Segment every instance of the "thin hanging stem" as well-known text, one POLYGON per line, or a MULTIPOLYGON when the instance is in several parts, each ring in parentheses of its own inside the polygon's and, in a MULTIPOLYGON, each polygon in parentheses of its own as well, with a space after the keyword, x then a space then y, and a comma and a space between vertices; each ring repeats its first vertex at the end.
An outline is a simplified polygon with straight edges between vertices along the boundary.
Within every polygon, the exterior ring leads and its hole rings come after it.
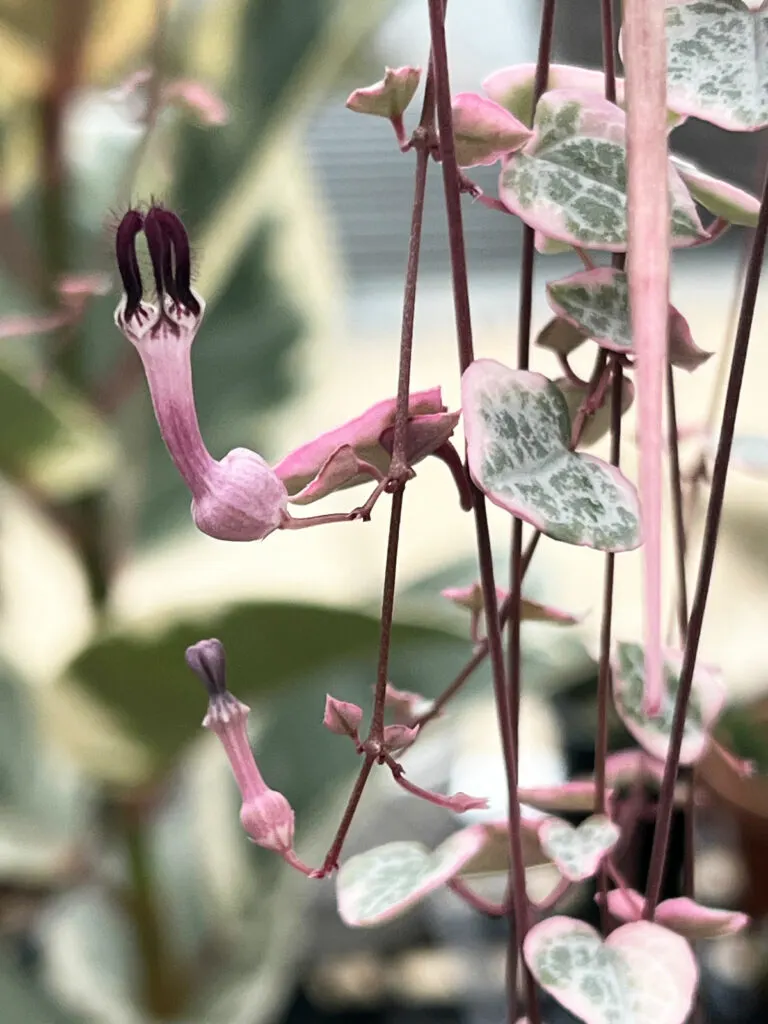
MULTIPOLYGON (((507 646, 507 702, 515 761, 515 776, 519 775, 519 727, 521 684, 521 633, 523 521, 513 516, 511 535, 509 583, 510 613, 507 646)), ((517 366, 520 371, 529 369, 535 250, 535 230, 526 224, 523 229, 520 281, 517 350, 517 366)), ((543 0, 538 54, 533 88, 532 107, 533 113, 548 83, 556 4, 556 0, 543 0)), ((525 920, 523 908, 518 906, 514 911, 518 927, 518 934, 510 927, 508 937, 507 972, 509 980, 510 1018, 517 1019, 517 995, 518 951, 520 947, 519 925, 525 920)), ((520 898, 510 877, 509 901, 513 903, 520 898)), ((527 978, 527 986, 529 993, 533 990, 533 981, 527 978)))
MULTIPOLYGON (((460 370, 464 372, 473 360, 474 355, 461 204, 460 177, 454 145, 449 76, 443 19, 443 0, 428 0, 442 170, 446 207, 460 370)), ((474 510, 480 575, 487 621, 488 641, 505 764, 509 797, 510 860, 515 909, 510 909, 510 923, 521 945, 527 930, 528 910, 520 821, 520 806, 517 798, 516 751, 507 709, 504 656, 498 618, 497 598, 485 501, 483 495, 475 488, 474 510)), ((541 1024, 536 987, 531 977, 526 974, 528 1013, 531 1024, 541 1024)), ((516 977, 507 975, 510 1012, 516 987, 516 977)))
POLYGON ((768 173, 762 191, 760 214, 756 228, 746 276, 713 473, 707 512, 699 571, 688 628, 688 634, 680 676, 671 736, 657 813, 657 822, 651 856, 646 898, 645 917, 652 920, 660 896, 674 806, 674 792, 687 709, 713 568, 736 418, 748 349, 768 230, 768 173))

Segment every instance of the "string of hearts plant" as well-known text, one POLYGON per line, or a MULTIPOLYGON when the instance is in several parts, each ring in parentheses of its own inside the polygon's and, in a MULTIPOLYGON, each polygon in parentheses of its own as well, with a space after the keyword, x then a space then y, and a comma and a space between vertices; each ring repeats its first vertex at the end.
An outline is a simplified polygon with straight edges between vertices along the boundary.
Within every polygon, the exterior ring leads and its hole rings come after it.
POLYGON ((517 974, 522 956, 527 1020, 539 1023, 538 985, 583 1021, 683 1024, 696 1000, 697 968, 688 940, 736 931, 747 923, 745 916, 699 906, 692 893, 659 903, 675 798, 682 782, 692 814, 695 764, 709 748, 729 757, 709 736, 726 696, 720 674, 697 659, 768 221, 767 203, 668 154, 669 135, 690 115, 732 131, 754 131, 768 124, 767 67, 754 43, 768 31, 768 10, 740 0, 625 0, 619 44, 627 79, 616 78, 612 4, 601 0, 605 67, 600 72, 550 63, 556 0, 543 0, 538 63, 498 70, 483 83, 486 96, 450 93, 444 0, 428 0, 431 46, 421 116, 410 137, 402 118, 420 83, 419 68, 387 69, 384 80, 349 96, 349 109, 390 119, 401 150, 415 160, 414 191, 396 395, 291 453, 273 467, 255 452, 239 448, 217 461, 206 449, 196 420, 190 349, 202 322, 205 302, 191 287, 189 241, 179 218, 160 206, 128 211, 117 232, 117 259, 125 290, 115 322, 141 356, 158 423, 171 458, 190 489, 194 522, 201 531, 224 541, 262 540, 274 531, 369 518, 382 494, 391 495, 374 706, 367 734, 359 706, 327 697, 323 725, 352 742, 361 766, 334 841, 320 867, 307 867, 294 849, 294 813, 284 796, 268 788, 253 759, 246 728, 248 709, 228 691, 223 645, 206 639, 186 650, 187 662, 209 689, 205 722, 223 744, 242 795, 241 821, 249 837, 313 879, 336 872, 359 799, 375 766, 384 766, 407 792, 458 813, 485 805, 483 798, 429 792, 410 780, 399 760, 485 658, 490 658, 509 794, 505 821, 464 828, 433 852, 409 841, 388 844, 343 862, 337 875, 339 913, 349 926, 372 926, 402 913, 439 886, 447 886, 481 912, 509 917, 508 993, 510 1021, 518 1016, 517 974), (526 616, 569 622, 572 616, 523 599, 522 584, 540 535, 605 552, 595 778, 542 790, 517 789, 521 620, 526 616), (401 512, 415 463, 431 454, 445 461, 455 480, 461 505, 474 516, 480 581, 471 588, 447 590, 445 596, 470 611, 473 654, 434 703, 395 689, 388 681, 401 512), (670 248, 690 248, 714 242, 732 223, 754 228, 710 493, 698 578, 689 614, 685 586, 685 529, 676 430, 674 368, 692 372, 711 355, 696 347, 684 315, 668 304, 670 248), (448 225, 462 401, 461 413, 446 410, 439 388, 411 392, 411 354, 425 189, 430 161, 441 165, 448 225), (514 367, 475 355, 462 227, 462 194, 524 223, 517 353, 514 367), (666 397, 676 533, 681 648, 661 645, 662 408, 666 397), (621 783, 651 776, 661 787, 646 896, 635 891, 619 869, 618 851, 630 844, 638 804, 618 795, 621 783), (564 377, 553 381, 529 369, 534 252, 570 252, 583 268, 545 287, 554 316, 536 340, 559 359, 564 377), (645 643, 614 640, 612 620, 614 557, 643 544, 645 643), (604 935, 568 915, 547 916, 573 884, 597 877, 604 935), (485 499, 511 513, 510 590, 495 581, 485 499), (637 391, 640 423, 640 495, 619 468, 621 418, 637 391), (494 905, 472 888, 472 876, 502 843, 511 875, 506 900, 494 905), (295 518, 288 510, 369 480, 370 497, 350 513, 295 518), (530 902, 524 869, 532 859, 554 863, 562 879, 543 903, 530 902), (608 757, 607 724, 610 701, 641 749, 608 757), (485 196, 466 174, 466 168, 497 163, 501 166, 498 197, 485 196), (135 244, 143 231, 151 260, 157 305, 146 304, 135 244), (587 344, 595 347, 594 370, 586 381, 572 369, 571 354, 587 344), (610 429, 610 463, 580 450, 610 429), (449 441, 463 414, 466 463, 449 441), (591 812, 577 829, 556 815, 572 810, 591 812), (547 812, 536 820, 521 815, 521 801, 547 812), (535 528, 523 551, 523 523, 535 528))

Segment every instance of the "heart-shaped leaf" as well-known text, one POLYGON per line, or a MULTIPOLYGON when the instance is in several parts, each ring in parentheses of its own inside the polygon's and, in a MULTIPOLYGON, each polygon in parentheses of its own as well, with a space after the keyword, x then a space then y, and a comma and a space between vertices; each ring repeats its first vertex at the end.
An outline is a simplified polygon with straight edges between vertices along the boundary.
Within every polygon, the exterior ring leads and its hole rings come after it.
MULTIPOLYGON (((687 897, 679 897, 662 901, 658 904, 654 917, 655 922, 692 941, 715 938, 737 933, 749 924, 750 919, 746 914, 720 909, 706 907, 687 897)), ((630 922, 641 920, 645 905, 644 896, 632 889, 614 889, 607 893, 607 906, 610 914, 618 920, 630 922)), ((594 898, 601 903, 601 893, 594 898)))
MULTIPOLYGON (((616 710, 629 731, 648 753, 662 761, 666 759, 670 738, 683 655, 680 651, 664 650, 664 674, 665 682, 658 714, 648 715, 644 709, 645 669, 644 649, 640 643, 620 642, 615 645, 613 664, 613 691, 616 710)), ((695 669, 680 755, 680 763, 685 765, 694 763, 704 754, 709 742, 709 733, 724 706, 726 691, 719 670, 709 666, 699 665, 695 669)))
MULTIPOLYGON (((507 109, 526 125, 530 125, 533 118, 533 97, 536 63, 527 63, 498 70, 485 79, 483 87, 488 96, 507 109)), ((591 69, 570 65, 550 64, 546 91, 561 89, 574 89, 593 92, 601 96, 605 96, 605 78, 603 70, 591 69)), ((616 82, 617 104, 624 107, 624 80, 618 76, 616 82)), ((668 117, 670 129, 682 123, 686 117, 670 111, 668 117)))
POLYGON ((562 916, 555 916, 534 926, 524 941, 525 960, 538 983, 563 1006, 586 1024, 684 1024, 691 1006, 697 985, 697 967, 693 954, 685 940, 657 924, 643 921, 620 926, 604 942, 596 931, 584 922, 562 916))
POLYGON ((553 352, 558 355, 567 356, 581 346, 588 338, 588 334, 577 327, 568 319, 561 317, 554 317, 542 328, 536 339, 536 344, 553 352))
MULTIPOLYGON (((626 187, 626 125, 624 111, 593 93, 571 89, 563 89, 545 93, 538 104, 534 121, 534 136, 522 149, 507 156, 503 162, 498 195, 507 208, 536 230, 551 238, 577 246, 620 252, 627 246, 626 187)), ((668 178, 671 208, 671 237, 673 246, 689 246, 706 237, 693 200, 676 170, 670 163, 668 178)))
MULTIPOLYGON (((521 596, 520 615, 521 621, 547 622, 559 625, 572 625, 580 622, 580 617, 561 609, 521 596)), ((471 586, 463 587, 446 588, 441 591, 441 595, 458 606, 466 609, 476 615, 484 612, 484 600, 481 586, 479 582, 474 582, 471 586)), ((499 604, 507 597, 508 593, 505 589, 497 586, 496 591, 499 604)))
POLYGON ((763 5, 748 5, 738 0, 666 0, 667 84, 669 101, 677 110, 732 131, 754 131, 768 124, 768 66, 765 59, 765 50, 768 39, 768 13, 763 5))
MULTIPOLYGON (((461 876, 474 876, 508 872, 510 861, 509 857, 510 845, 508 821, 484 822, 487 839, 482 848, 465 863, 461 870, 461 876)), ((538 832, 539 819, 523 816, 521 820, 521 839, 524 865, 527 869, 549 864, 549 859, 542 851, 538 832)))
POLYGON ((462 93, 455 96, 452 103, 453 126, 457 163, 462 167, 493 165, 505 154, 521 147, 531 136, 531 131, 507 110, 493 101, 472 93, 462 93))
MULTIPOLYGON (((293 503, 305 504, 318 500, 332 491, 351 487, 370 479, 370 475, 358 471, 356 459, 368 463, 381 474, 387 473, 392 453, 384 443, 394 424, 397 400, 393 398, 376 403, 359 416, 299 447, 284 457, 274 468, 286 487, 293 503)), ((459 419, 460 413, 448 413, 442 402, 440 387, 410 394, 409 402, 409 427, 407 437, 407 455, 411 463, 418 462, 443 444, 450 436, 459 419)))
MULTIPOLYGON (((633 353, 627 273, 619 270, 605 267, 577 273, 564 279, 548 283, 546 287, 549 304, 555 313, 603 347, 616 352, 633 353)), ((700 349, 694 343, 687 321, 674 307, 669 306, 669 358, 671 364, 692 371, 713 355, 700 349)))
POLYGON ((595 814, 580 823, 578 827, 557 818, 547 818, 539 825, 539 837, 542 848, 555 864, 565 879, 576 882, 592 877, 597 871, 605 855, 613 849, 620 837, 620 828, 605 815, 595 814))
MULTIPOLYGON (((518 788, 518 797, 520 802, 544 811, 561 813, 591 811, 595 806, 597 798, 597 791, 593 780, 565 782, 555 786, 518 788)), ((610 789, 608 795, 609 799, 611 795, 610 789)))
POLYGON ((358 88, 350 94, 346 102, 347 108, 353 111, 392 119, 401 117, 413 98, 418 87, 421 74, 421 68, 410 66, 405 66, 395 69, 386 67, 384 79, 370 86, 358 88))
POLYGON ((351 858, 341 866, 337 878, 337 901, 340 917, 347 925, 357 927, 372 927, 399 916, 460 872, 464 865, 480 851, 488 840, 488 832, 484 825, 473 825, 454 834, 432 852, 419 843, 405 841, 388 843, 351 858))
POLYGON ((754 227, 758 219, 760 202, 758 198, 730 183, 716 178, 703 171, 695 165, 672 155, 671 160, 695 200, 711 213, 733 224, 750 227, 754 227))
MULTIPOLYGON (((611 428, 611 389, 607 388, 602 396, 599 406, 584 422, 579 440, 579 447, 588 447, 597 443, 611 428)), ((553 382, 564 396, 572 423, 589 393, 589 386, 579 384, 567 378, 559 378, 553 382)), ((635 385, 626 375, 622 379, 622 415, 627 412, 632 405, 635 397, 635 385)))
POLYGON ((638 502, 635 488, 617 469, 592 456, 569 450, 571 425, 566 402, 558 388, 544 376, 526 371, 515 371, 492 359, 476 360, 462 375, 462 398, 470 473, 476 484, 495 503, 555 539, 608 551, 630 550, 641 543, 638 502))

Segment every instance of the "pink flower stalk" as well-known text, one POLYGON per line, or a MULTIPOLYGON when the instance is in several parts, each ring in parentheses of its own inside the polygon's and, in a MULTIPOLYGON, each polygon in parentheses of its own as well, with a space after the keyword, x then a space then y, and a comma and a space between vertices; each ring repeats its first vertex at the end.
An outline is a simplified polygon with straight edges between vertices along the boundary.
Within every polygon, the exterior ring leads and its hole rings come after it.
POLYGON ((260 454, 238 447, 218 461, 207 450, 200 432, 194 397, 191 366, 191 347, 201 323, 205 306, 203 299, 190 287, 190 245, 185 229, 176 215, 155 205, 146 214, 130 209, 119 225, 116 238, 117 261, 125 292, 115 312, 115 323, 138 352, 144 368, 158 425, 168 451, 192 495, 192 517, 200 531, 217 539, 235 541, 261 540, 288 522, 286 508, 288 496, 284 485, 260 454), (143 302, 143 287, 136 252, 136 238, 144 231, 152 264, 158 305, 143 302))
POLYGON ((187 649, 185 657, 188 665, 203 683, 209 694, 208 710, 202 725, 216 734, 230 762, 242 799, 240 819, 244 829, 256 844, 277 853, 301 871, 310 873, 297 857, 293 849, 294 827, 294 811, 283 794, 269 788, 264 781, 254 759, 247 732, 248 706, 236 699, 226 688, 226 668, 224 647, 218 639, 201 640, 187 649))

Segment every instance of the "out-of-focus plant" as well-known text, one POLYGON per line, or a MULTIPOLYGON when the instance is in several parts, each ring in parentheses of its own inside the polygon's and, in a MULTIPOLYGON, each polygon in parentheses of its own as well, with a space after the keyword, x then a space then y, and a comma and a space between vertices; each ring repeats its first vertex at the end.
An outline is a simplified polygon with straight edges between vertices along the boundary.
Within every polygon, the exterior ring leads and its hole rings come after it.
MULTIPOLYGON (((5 409, 13 408, 22 448, 9 444, 0 470, 66 532, 86 571, 96 626, 60 674, 59 707, 102 738, 96 788, 62 777, 48 792, 30 795, 15 752, 7 757, 9 804, 47 830, 46 901, 37 929, 54 993, 75 1011, 104 1020, 252 1020, 274 1009, 299 946, 301 905, 311 880, 336 874, 339 914, 350 927, 367 927, 392 919, 443 885, 482 913, 509 919, 508 1019, 518 1016, 517 968, 522 965, 527 1020, 540 1022, 540 988, 588 1024, 612 1020, 682 1024, 697 1001, 698 966, 688 940, 740 930, 749 919, 695 903, 690 848, 682 897, 661 900, 672 816, 681 788, 689 816, 700 793, 699 769, 713 756, 740 780, 750 769, 712 739, 726 696, 718 671, 697 659, 768 221, 767 203, 668 156, 669 134, 689 115, 733 131, 764 126, 760 52, 752 44, 768 15, 736 0, 625 1, 622 37, 626 82, 616 78, 612 4, 603 0, 604 72, 549 66, 556 0, 544 0, 538 62, 491 75, 486 96, 451 95, 443 0, 427 0, 431 35, 421 116, 409 138, 403 117, 422 77, 418 67, 387 69, 381 83, 351 93, 349 109, 390 119, 399 148, 416 164, 396 395, 272 463, 242 442, 254 413, 285 391, 285 357, 299 330, 268 272, 262 170, 282 131, 377 14, 377 5, 252 1, 226 7, 240 54, 221 93, 199 82, 174 45, 196 22, 186 3, 164 7, 143 38, 155 46, 151 70, 128 69, 140 46, 98 70, 104 80, 124 71, 118 91, 78 95, 93 22, 90 4, 77 4, 52 35, 50 68, 30 93, 39 117, 39 175, 21 161, 3 213, 6 289, 22 297, 3 333, 27 337, 9 352, 5 409), (159 536, 189 499, 196 528, 218 541, 266 541, 279 529, 358 529, 391 498, 381 616, 300 604, 237 604, 210 618, 140 635, 108 617, 115 568, 148 536, 159 536), (522 618, 572 624, 577 616, 522 597, 522 584, 540 536, 605 552, 605 594, 598 672, 594 778, 536 790, 518 789, 522 618), (755 227, 710 490, 696 592, 688 608, 673 366, 692 372, 707 359, 669 299, 669 250, 713 243, 733 223, 755 227), (462 828, 433 851, 413 842, 389 843, 344 860, 344 846, 365 787, 381 768, 407 793, 457 814, 485 807, 485 796, 428 790, 407 773, 401 760, 487 658, 490 663, 509 797, 505 820, 462 828), (480 583, 443 592, 470 613, 471 656, 456 674, 464 644, 443 628, 395 623, 395 593, 403 502, 418 461, 441 458, 456 483, 457 500, 474 520, 480 583), (525 224, 515 368, 475 355, 462 227, 462 193, 525 224), (447 210, 462 410, 445 408, 439 387, 411 392, 414 315, 427 170, 440 162, 447 210), (201 707, 187 665, 209 692, 204 725, 221 741, 241 796, 240 822, 252 841, 299 874, 276 870, 274 857, 247 859, 230 843, 234 813, 218 817, 205 864, 190 857, 195 774, 176 771, 193 754, 201 707), (559 357, 565 379, 552 381, 529 368, 535 250, 570 252, 585 268, 546 288, 555 317, 539 340, 559 357), (662 646, 660 584, 662 409, 665 397, 677 541, 679 648, 662 646), (645 642, 618 641, 612 634, 614 557, 643 545, 645 642), (645 895, 621 865, 645 807, 619 789, 625 778, 659 784, 654 842, 645 895), (97 235, 106 203, 116 205, 115 249, 123 293, 113 319, 131 345, 106 347, 97 235), (496 586, 485 499, 511 513, 510 588, 496 586), (640 494, 619 468, 621 418, 636 394, 640 419, 640 494), (361 766, 334 835, 308 824, 350 765, 345 749, 361 766), (602 930, 553 911, 574 884, 596 878, 602 930), (368 481, 369 495, 349 512, 300 517, 287 510, 368 481), (244 697, 274 696, 261 728, 259 769, 250 746, 247 706, 230 692, 226 662, 244 697), (608 758, 608 719, 612 706, 642 751, 608 758), (544 901, 528 897, 526 867, 552 863, 560 879, 544 901), (472 884, 489 863, 508 873, 506 897, 494 903, 472 884), (89 130, 110 134, 108 183, 81 146, 89 130), (483 195, 464 169, 501 163, 498 198, 483 195), (575 347, 596 345, 590 379, 582 381, 568 359, 575 347), (158 429, 136 438, 145 376, 158 429), (585 442, 610 428, 610 463, 584 452, 585 442), (90 843, 77 842, 85 814, 101 828, 90 843), (68 801, 81 810, 78 823, 50 808, 68 801), (462 415, 467 459, 450 441, 462 415), (271 881, 272 899, 253 900, 255 882, 271 881), (150 181, 164 200, 134 201, 150 181), (363 728, 370 678, 376 679, 370 722, 363 728), (190 236, 202 255, 193 286, 190 236), (573 809, 589 813, 576 827, 560 816, 573 809), (126 503, 125 467, 140 482, 126 503), (544 818, 528 817, 521 804, 543 808, 544 818), (235 911, 208 920, 211 904, 235 911), (524 552, 522 523, 536 531, 524 552)), ((8 986, 28 1019, 59 1020, 59 1011, 29 995, 8 967, 8 986)), ((16 17, 13 34, 48 39, 42 4, 39 18, 16 17)), ((9 672, 19 744, 29 723, 9 672)), ((30 866, 17 850, 18 885, 32 890, 30 866)), ((760 441, 751 441, 752 465, 760 463, 760 441)))
MULTIPOLYGON (((339 913, 347 924, 364 928, 391 919, 443 885, 483 913, 509 918, 508 993, 510 1021, 518 1014, 517 972, 522 961, 527 1021, 540 1022, 539 987, 588 1024, 614 1020, 684 1022, 697 1000, 698 965, 687 939, 742 929, 749 919, 700 906, 693 898, 692 849, 687 850, 686 890, 678 900, 660 902, 678 782, 683 781, 690 816, 698 788, 693 767, 712 749, 742 777, 750 771, 711 739, 726 697, 720 674, 697 657, 717 538, 740 390, 768 224, 768 207, 753 197, 668 157, 669 132, 688 115, 707 118, 730 129, 756 130, 767 122, 751 83, 766 72, 748 41, 764 30, 767 15, 738 3, 625 3, 621 39, 627 78, 618 94, 612 4, 602 2, 605 71, 558 68, 559 82, 549 83, 555 0, 544 0, 538 63, 491 75, 493 98, 450 93, 444 0, 429 0, 431 43, 421 117, 409 140, 402 119, 421 72, 416 67, 387 68, 382 82, 351 93, 349 109, 390 119, 400 150, 415 155, 415 184, 396 402, 386 469, 371 459, 384 404, 293 453, 280 465, 305 501, 371 476, 376 482, 370 498, 348 518, 367 519, 384 492, 392 494, 374 704, 367 732, 361 705, 328 695, 324 720, 327 731, 350 740, 362 764, 337 832, 321 864, 310 867, 296 848, 294 809, 261 776, 247 741, 245 707, 228 692, 221 641, 201 641, 187 649, 187 660, 210 692, 206 724, 222 741, 242 796, 241 822, 252 839, 312 879, 336 872, 339 913), (535 794, 518 792, 521 586, 541 535, 605 552, 605 593, 599 662, 594 779, 535 794), (480 583, 445 593, 471 610, 474 654, 458 676, 431 702, 389 684, 398 545, 404 496, 416 456, 441 453, 455 473, 462 505, 474 513, 480 583), (433 852, 409 841, 385 844, 340 863, 345 840, 367 782, 378 765, 412 795, 460 813, 483 806, 483 797, 430 792, 409 778, 400 760, 486 657, 490 657, 509 796, 507 820, 460 830, 433 852), (714 469, 696 591, 688 609, 673 365, 692 372, 709 357, 696 346, 683 315, 669 304, 670 249, 713 243, 734 222, 755 226, 714 469), (448 439, 455 423, 442 408, 423 416, 410 391, 413 324, 427 167, 433 157, 441 162, 447 212, 466 446, 466 478, 448 439), (475 356, 462 228, 461 193, 525 223, 516 368, 475 356), (621 870, 619 852, 632 844, 638 808, 609 787, 608 721, 611 704, 644 753, 629 773, 637 780, 654 771, 661 786, 645 897, 635 892, 621 870), (564 385, 529 370, 534 249, 572 251, 587 270, 547 286, 556 321, 541 340, 559 355, 567 383, 582 390, 569 404, 564 385), (669 412, 669 451, 676 518, 680 648, 663 648, 661 615, 662 415, 665 395, 669 412), (614 558, 643 545, 645 643, 615 640, 611 628, 614 558), (502 832, 507 838, 508 887, 504 902, 493 903, 471 886, 471 865, 502 832), (618 467, 626 375, 635 376, 640 420, 640 494, 618 467), (498 603, 485 499, 512 513, 511 588, 498 603), (598 877, 601 931, 573 917, 549 914, 575 883, 598 877), (533 834, 535 854, 554 864, 562 879, 543 902, 532 903, 525 885, 533 834), (610 411, 611 463, 580 451, 586 426, 605 404, 610 411), (502 162, 498 198, 485 197, 462 168, 502 162), (568 356, 591 338, 597 350, 590 380, 579 379, 568 356), (574 799, 593 813, 576 827, 550 813, 560 805, 572 809, 574 799), (522 816, 521 800, 543 803, 549 814, 534 822, 522 816), (736 91, 730 62, 736 47, 746 78, 736 91), (536 529, 524 554, 523 521, 536 529), (597 264, 600 252, 612 254, 610 267, 597 264), (510 628, 506 660, 502 643, 503 627, 510 628), (700 208, 714 215, 705 227, 700 208)), ((202 531, 236 540, 295 526, 274 477, 260 461, 244 490, 239 464, 213 463, 200 438, 188 378, 185 322, 199 316, 201 300, 188 289, 187 238, 175 218, 165 234, 155 226, 170 214, 152 207, 144 218, 133 210, 121 224, 126 231, 138 216, 150 241, 159 307, 144 306, 133 245, 117 249, 126 294, 117 314, 118 327, 147 352, 143 357, 161 433, 193 496, 193 516, 202 531), (185 354, 182 368, 149 352, 172 341, 185 354)), ((316 526, 339 515, 298 521, 316 526)))

